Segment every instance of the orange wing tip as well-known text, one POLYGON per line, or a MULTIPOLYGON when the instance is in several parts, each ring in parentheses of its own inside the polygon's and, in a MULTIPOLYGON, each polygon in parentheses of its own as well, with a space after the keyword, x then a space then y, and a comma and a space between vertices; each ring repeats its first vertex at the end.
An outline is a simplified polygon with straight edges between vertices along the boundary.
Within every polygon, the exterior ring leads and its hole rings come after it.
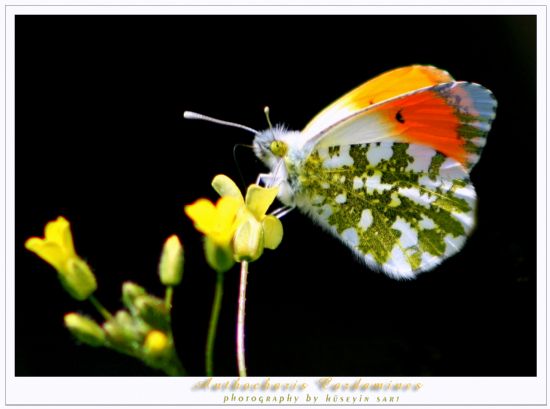
POLYGON ((394 128, 392 132, 397 138, 409 143, 415 143, 429 146, 461 163, 469 171, 478 161, 482 150, 486 143, 486 136, 495 117, 496 100, 491 92, 478 84, 463 82, 452 82, 443 84, 398 98, 386 104, 381 105, 378 109, 386 114, 386 120, 392 122, 394 128))

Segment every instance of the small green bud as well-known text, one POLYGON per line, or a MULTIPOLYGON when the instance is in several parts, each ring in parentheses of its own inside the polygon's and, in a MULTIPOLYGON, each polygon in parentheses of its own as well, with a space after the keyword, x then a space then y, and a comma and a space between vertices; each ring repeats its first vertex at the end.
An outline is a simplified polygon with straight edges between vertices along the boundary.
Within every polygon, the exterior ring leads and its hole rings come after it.
POLYGON ((139 297, 135 301, 136 313, 143 321, 152 327, 167 330, 170 325, 169 314, 164 301, 156 297, 149 295, 144 295, 139 297))
POLYGON ((249 261, 249 262, 257 260, 263 252, 264 246, 264 234, 262 226, 250 212, 247 212, 239 224, 234 236, 233 247, 236 261, 249 261))
POLYGON ((87 263, 78 257, 70 258, 67 262, 67 268, 58 274, 61 283, 67 292, 74 298, 80 301, 86 300, 97 288, 97 283, 95 277, 87 263))
POLYGON ((119 310, 114 317, 103 325, 105 331, 109 340, 116 344, 123 346, 130 346, 135 343, 141 343, 144 335, 143 330, 129 313, 124 310, 119 310))
POLYGON ((142 295, 147 294, 144 288, 132 282, 128 281, 123 283, 122 288, 122 298, 123 304, 131 311, 129 312, 135 313, 135 299, 142 295))
POLYGON ((107 336, 108 340, 117 345, 124 345, 127 340, 125 336, 124 332, 116 322, 112 321, 108 321, 103 324, 103 328, 107 336))
POLYGON ((172 235, 165 242, 159 265, 159 273, 162 284, 166 286, 177 286, 181 281, 183 273, 184 257, 184 252, 180 241, 177 236, 172 235))
POLYGON ((105 343, 105 334, 103 330, 96 322, 89 318, 76 313, 67 313, 64 318, 65 325, 72 334, 80 341, 91 346, 96 347, 103 346, 105 343))
POLYGON ((219 273, 223 273, 229 270, 233 266, 235 262, 230 248, 223 246, 218 246, 210 237, 206 236, 204 243, 205 257, 209 266, 219 273))

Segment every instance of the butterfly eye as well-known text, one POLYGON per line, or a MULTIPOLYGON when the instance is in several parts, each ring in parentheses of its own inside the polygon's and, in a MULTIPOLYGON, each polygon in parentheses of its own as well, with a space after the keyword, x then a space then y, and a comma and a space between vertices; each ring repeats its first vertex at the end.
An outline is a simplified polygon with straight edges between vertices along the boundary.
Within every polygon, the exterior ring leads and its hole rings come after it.
POLYGON ((271 142, 270 147, 271 152, 276 156, 281 157, 282 157, 287 154, 288 148, 286 142, 276 140, 271 142))

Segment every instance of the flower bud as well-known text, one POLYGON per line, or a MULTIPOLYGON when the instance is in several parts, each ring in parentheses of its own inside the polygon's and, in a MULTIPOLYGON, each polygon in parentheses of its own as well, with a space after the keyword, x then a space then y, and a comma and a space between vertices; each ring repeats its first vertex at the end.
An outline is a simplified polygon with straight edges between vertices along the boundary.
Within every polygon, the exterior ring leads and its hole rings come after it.
POLYGON ((156 330, 152 330, 146 335, 144 343, 144 353, 152 357, 157 357, 167 352, 170 348, 169 341, 167 335, 163 332, 156 330))
POLYGON ((216 244, 214 240, 207 236, 204 242, 205 257, 209 266, 219 273, 223 273, 229 270, 235 263, 231 249, 231 248, 224 246, 220 246, 216 244))
POLYGON ((177 286, 181 281, 183 273, 184 253, 181 243, 177 236, 172 235, 165 242, 159 265, 159 273, 162 284, 166 286, 177 286))
POLYGON ((123 303, 128 310, 134 315, 136 309, 135 306, 135 301, 138 297, 147 294, 144 288, 132 282, 128 281, 123 283, 122 288, 122 299, 123 303))
POLYGON ((67 313, 64 318, 65 325, 72 334, 80 341, 94 347, 98 347, 104 345, 105 341, 105 334, 103 330, 96 322, 89 318, 76 313, 67 313))
POLYGON ((153 328, 168 329, 170 325, 169 314, 164 301, 156 297, 149 295, 144 295, 139 297, 135 301, 136 313, 142 320, 153 328))
POLYGON ((263 252, 264 244, 264 234, 262 226, 250 212, 246 211, 241 220, 234 235, 233 248, 236 261, 247 261, 252 262, 259 258, 263 252))
POLYGON ((136 343, 140 343, 143 338, 142 332, 142 328, 139 326, 128 312, 124 310, 118 311, 114 317, 103 325, 105 331, 109 340, 115 344, 126 348, 131 346, 136 343))
POLYGON ((97 283, 95 277, 87 263, 78 257, 68 259, 65 270, 59 272, 58 276, 65 290, 74 298, 80 301, 87 299, 97 288, 97 283))

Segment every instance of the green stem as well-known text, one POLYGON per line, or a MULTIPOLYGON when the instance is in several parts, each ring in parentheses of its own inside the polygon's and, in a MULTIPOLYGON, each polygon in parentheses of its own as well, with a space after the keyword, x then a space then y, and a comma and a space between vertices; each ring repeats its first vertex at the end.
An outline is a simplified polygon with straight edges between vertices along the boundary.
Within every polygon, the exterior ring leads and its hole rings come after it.
POLYGON ((206 372, 207 376, 213 376, 213 363, 214 347, 219 316, 223 294, 223 273, 218 273, 213 304, 212 309, 207 338, 206 351, 205 355, 206 361, 206 372))
POLYGON ((239 294, 238 305, 237 330, 237 359, 239 376, 246 377, 247 375, 245 357, 245 340, 244 342, 245 334, 245 313, 246 293, 248 269, 248 261, 241 261, 241 277, 239 294))
POLYGON ((111 314, 95 297, 96 296, 91 295, 89 298, 90 301, 97 310, 103 317, 104 319, 108 321, 112 319, 113 318, 111 314))
POLYGON ((168 286, 167 288, 166 286, 165 299, 165 305, 168 312, 170 312, 171 311, 173 294, 173 288, 172 286, 168 286))

